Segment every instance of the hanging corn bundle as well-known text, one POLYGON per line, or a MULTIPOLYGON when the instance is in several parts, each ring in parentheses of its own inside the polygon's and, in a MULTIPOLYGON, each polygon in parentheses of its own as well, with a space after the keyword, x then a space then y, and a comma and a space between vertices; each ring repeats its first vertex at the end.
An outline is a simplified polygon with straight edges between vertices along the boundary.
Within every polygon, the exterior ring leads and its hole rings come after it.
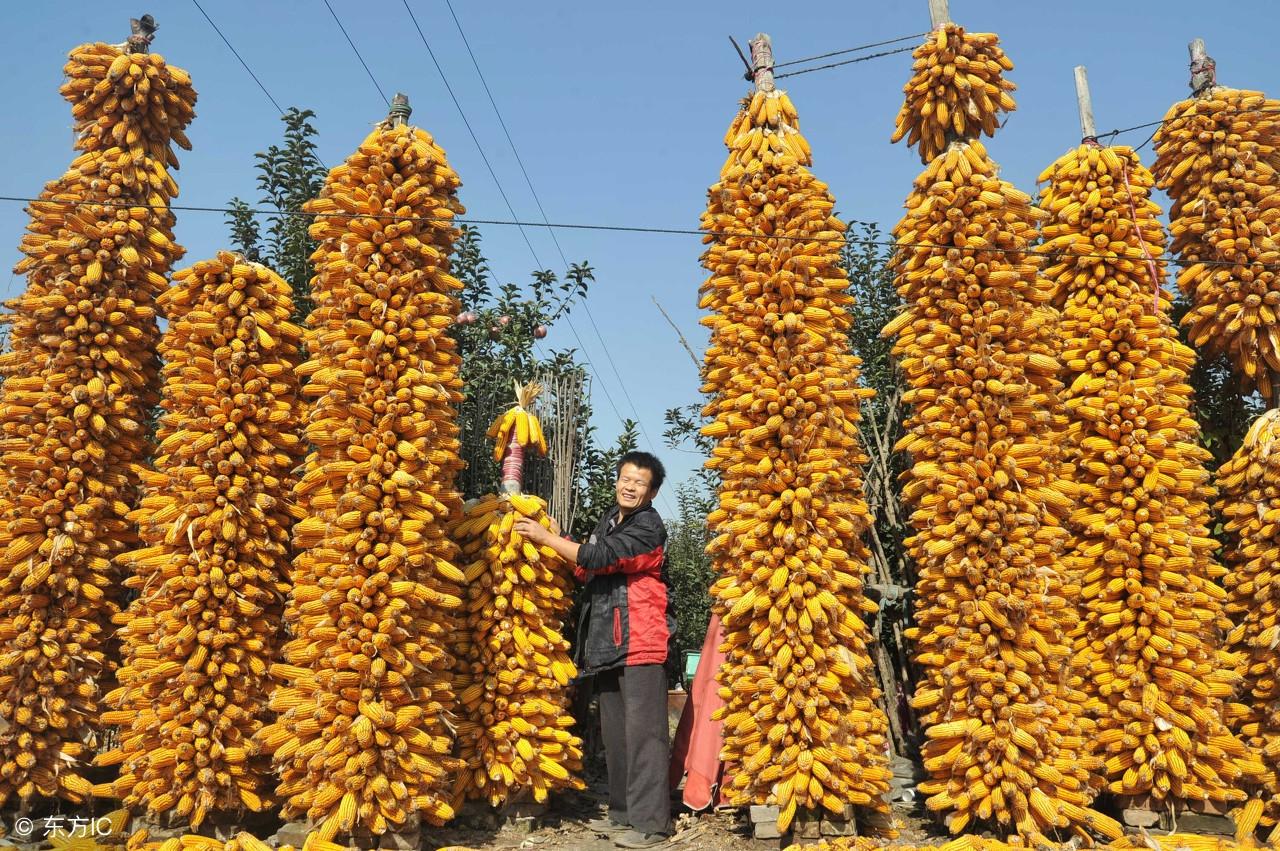
POLYGON ((913 52, 912 76, 904 88, 905 99, 897 118, 892 143, 906 138, 908 146, 918 144, 922 162, 927 163, 946 150, 948 140, 956 138, 976 138, 982 133, 993 137, 1001 113, 1012 111, 1017 107, 1010 93, 1017 87, 1002 76, 1014 66, 1000 47, 995 34, 966 32, 961 26, 948 22, 936 28, 924 43, 913 52))
POLYGON ((102 713, 102 722, 121 726, 120 746, 98 758, 99 765, 121 765, 120 779, 95 788, 95 794, 122 798, 130 808, 173 814, 197 828, 210 813, 262 809, 269 766, 255 764, 252 737, 264 724, 270 683, 267 675, 281 632, 292 508, 292 470, 303 454, 297 419, 299 329, 288 322, 293 308, 289 285, 271 270, 224 251, 175 274, 174 285, 160 296, 159 307, 172 320, 159 348, 166 364, 157 458, 142 480, 147 490, 139 509, 129 515, 139 526, 144 547, 121 555, 118 562, 131 574, 124 584, 140 594, 117 619, 125 657, 117 676, 121 686, 104 698, 116 711, 102 713))
POLYGON ((1238 654, 1243 685, 1239 693, 1239 702, 1228 706, 1228 720, 1233 730, 1268 767, 1256 795, 1235 818, 1240 839, 1251 838, 1259 824, 1272 828, 1268 841, 1273 844, 1280 842, 1280 729, 1280 605, 1280 553, 1276 553, 1280 537, 1280 484, 1280 410, 1272 409, 1252 424, 1241 448, 1216 474, 1221 496, 1218 505, 1230 543, 1224 556, 1231 570, 1224 581, 1228 592, 1227 612, 1236 624, 1229 634, 1227 649, 1238 654))
POLYGON ((1155 136, 1156 159, 1153 169, 1158 186, 1173 199, 1170 215, 1173 251, 1183 263, 1176 282, 1192 306, 1183 319, 1191 343, 1207 355, 1226 353, 1245 392, 1256 388, 1272 405, 1280 398, 1280 388, 1275 383, 1280 370, 1280 149, 1280 102, 1258 92, 1216 86, 1211 61, 1196 69, 1197 96, 1172 105, 1155 136))
POLYGON ((1076 620, 1071 588, 1054 568, 1066 534, 1059 523, 1071 504, 1057 475, 1058 452, 1051 429, 1052 413, 1058 406, 1052 310, 1044 308, 1052 293, 1029 246, 1042 213, 1031 206, 1029 197, 996 176, 997 168, 978 141, 954 143, 917 178, 906 216, 897 227, 896 286, 908 307, 885 328, 910 386, 903 399, 913 406, 899 447, 913 456, 903 493, 916 533, 906 544, 918 570, 916 627, 908 631, 924 674, 913 699, 925 732, 924 766, 932 778, 919 785, 931 810, 945 812, 948 829, 957 833, 974 821, 995 822, 1030 839, 1058 827, 1120 835, 1120 825, 1085 808, 1092 798, 1091 769, 1079 716, 1084 696, 1071 666, 1067 635, 1076 620))
POLYGON ((144 422, 158 397, 156 299, 182 249, 172 242, 173 216, 166 206, 178 190, 166 168, 176 163, 170 143, 188 146, 182 130, 192 119, 195 94, 186 73, 147 53, 152 21, 144 17, 126 47, 89 43, 70 52, 62 94, 71 102, 81 156, 29 206, 31 218, 16 271, 29 276, 26 293, 6 304, 11 311, 10 351, 0 357, 0 467, 4 481, 0 502, 0 725, 0 804, 10 797, 60 796, 79 802, 92 790, 82 771, 96 744, 100 684, 110 673, 103 647, 117 606, 117 580, 110 561, 137 541, 127 517, 139 485, 137 467, 148 453, 144 422))
POLYGON ((544 500, 521 492, 525 451, 546 452, 546 441, 531 405, 542 387, 532 384, 516 385, 517 404, 495 420, 489 431, 502 465, 503 486, 500 493, 486 496, 469 506, 465 518, 452 530, 466 564, 468 618, 462 645, 458 648, 459 678, 457 689, 467 719, 457 731, 467 769, 459 774, 456 799, 469 795, 486 798, 494 807, 527 793, 542 803, 550 791, 561 788, 585 788, 575 773, 581 772, 581 741, 568 730, 575 723, 568 710, 567 686, 577 673, 560 630, 572 601, 569 566, 552 548, 536 546, 513 531, 515 520, 526 516, 551 529, 544 500))
MULTIPOLYGON (((711 275, 702 288, 701 306, 714 312, 702 321, 712 329, 703 390, 713 396, 704 413, 715 420, 702 431, 718 442, 708 466, 720 473, 719 507, 707 519, 715 538, 709 548, 719 577, 712 589, 714 606, 724 625, 727 657, 718 677, 725 705, 723 760, 734 764, 731 797, 736 804, 773 802, 780 806, 779 829, 785 831, 798 810, 841 810, 849 804, 884 812, 889 777, 886 750, 887 723, 868 650, 872 638, 861 617, 876 608, 862 593, 868 553, 861 537, 870 523, 859 469, 866 459, 858 440, 859 404, 871 393, 857 386, 860 361, 848 353, 851 299, 838 257, 844 225, 832 215, 833 197, 807 168, 811 161, 792 103, 764 70, 725 137, 730 152, 701 223, 710 247, 701 260, 711 275)), ((758 68, 771 67, 766 36, 751 43, 758 68)))
POLYGON ((277 686, 269 704, 280 717, 256 737, 275 759, 286 818, 302 814, 318 824, 317 838, 327 840, 358 827, 379 835, 416 813, 435 825, 452 818, 447 785, 460 766, 450 756, 454 742, 447 723, 454 704, 447 644, 460 625, 462 572, 454 565, 457 551, 446 535, 448 521, 461 515, 461 500, 453 484, 459 468, 455 407, 460 399, 459 360, 447 331, 458 311, 458 281, 449 274, 448 256, 458 232, 449 221, 463 210, 455 195, 460 182, 429 133, 407 125, 408 104, 398 95, 390 117, 376 128, 345 163, 331 170, 320 197, 307 206, 317 217, 309 232, 320 244, 316 252, 315 304, 304 339, 311 358, 298 372, 310 379, 302 394, 316 399, 307 416, 306 439, 314 446, 294 493, 306 518, 295 526, 293 586, 285 617, 294 637, 283 649, 287 663, 272 667, 277 686))
POLYGON ((1050 258, 1046 272, 1064 304, 1061 330, 1066 389, 1063 396, 1071 424, 1063 439, 1076 469, 1077 507, 1070 520, 1077 539, 1065 562, 1081 585, 1082 620, 1075 635, 1075 657, 1087 670, 1091 713, 1099 726, 1092 743, 1106 761, 1104 773, 1113 794, 1176 801, 1243 800, 1239 778, 1262 769, 1222 723, 1223 701, 1232 695, 1238 678, 1221 653, 1224 592, 1214 583, 1223 576, 1208 529, 1211 489, 1199 426, 1191 415, 1188 376, 1195 357, 1179 340, 1169 317, 1170 298, 1162 287, 1164 238, 1157 205, 1149 198, 1154 181, 1131 148, 1086 143, 1068 152, 1040 176, 1049 182, 1041 202, 1050 215, 1040 250, 1050 258))

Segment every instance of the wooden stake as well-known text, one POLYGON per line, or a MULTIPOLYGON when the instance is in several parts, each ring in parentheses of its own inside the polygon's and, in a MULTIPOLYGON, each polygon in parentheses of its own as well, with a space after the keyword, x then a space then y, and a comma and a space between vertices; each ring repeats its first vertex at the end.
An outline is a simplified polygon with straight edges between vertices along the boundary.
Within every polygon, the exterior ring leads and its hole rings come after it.
POLYGON ((1188 46, 1190 57, 1190 80, 1189 85, 1194 95, 1201 96, 1216 85, 1216 66, 1214 60, 1208 56, 1203 38, 1195 38, 1188 46))
POLYGON ((412 111, 408 98, 405 94, 397 92, 393 97, 388 117, 388 121, 392 127, 405 125, 412 111))
POLYGON ((749 43, 751 56, 753 80, 757 91, 769 92, 775 89, 773 74, 773 58, 771 40, 767 34, 759 33, 749 43))
POLYGON ((931 21, 933 29, 938 29, 946 24, 951 22, 949 15, 948 0, 928 0, 931 21))
POLYGON ((1074 68, 1075 83, 1082 138, 1082 142, 1096 141, 1096 130, 1091 101, 1091 97, 1088 84, 1086 67, 1081 65, 1074 68))

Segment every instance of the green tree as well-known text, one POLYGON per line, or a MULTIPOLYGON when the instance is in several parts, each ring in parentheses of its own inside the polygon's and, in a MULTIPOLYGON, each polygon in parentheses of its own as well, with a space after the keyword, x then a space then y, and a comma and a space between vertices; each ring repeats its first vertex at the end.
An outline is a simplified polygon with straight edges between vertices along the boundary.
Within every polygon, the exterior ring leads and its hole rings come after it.
POLYGON ((668 533, 668 571, 674 597, 677 626, 676 643, 678 652, 699 651, 705 638, 711 612, 710 586, 715 579, 710 557, 705 550, 710 541, 706 519, 715 496, 696 478, 680 483, 676 492, 678 516, 667 523, 668 533))
POLYGON ((268 265, 290 283, 295 305, 294 320, 301 323, 312 308, 309 283, 313 273, 310 257, 316 246, 309 234, 310 216, 297 214, 304 204, 318 195, 327 173, 316 153, 314 138, 317 132, 309 120, 316 116, 312 111, 292 107, 280 117, 285 126, 283 142, 255 155, 262 204, 277 210, 266 217, 266 234, 262 232, 258 216, 247 202, 237 197, 231 200, 227 218, 233 247, 250 259, 268 265))
MULTIPOLYGON (((551 333, 552 324, 568 315, 575 303, 586 296, 595 274, 588 263, 573 264, 562 279, 549 270, 535 271, 528 289, 512 283, 495 285, 481 246, 481 235, 476 229, 463 225, 451 263, 451 271, 464 285, 460 295, 462 312, 452 331, 461 358, 464 398, 459 410, 461 454, 467 465, 458 482, 467 499, 494 491, 500 474, 487 431, 494 418, 515 403, 513 383, 533 381, 541 375, 583 374, 584 370, 572 349, 540 351, 539 340, 551 333)), ((592 436, 589 427, 590 405, 581 404, 577 422, 569 425, 578 431, 580 452, 587 452, 592 436)), ((548 459, 526 456, 526 481, 531 484, 548 480, 548 459)), ((544 423, 544 428, 555 428, 555 423, 544 423)))

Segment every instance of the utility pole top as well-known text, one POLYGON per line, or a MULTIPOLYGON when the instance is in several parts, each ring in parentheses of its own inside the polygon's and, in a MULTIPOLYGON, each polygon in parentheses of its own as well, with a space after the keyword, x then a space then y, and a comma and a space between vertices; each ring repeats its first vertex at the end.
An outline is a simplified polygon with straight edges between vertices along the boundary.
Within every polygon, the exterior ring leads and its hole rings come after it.
POLYGON ((1082 138, 1082 143, 1096 143, 1096 129, 1087 75, 1086 67, 1082 65, 1074 67, 1074 76, 1082 138))
POLYGON ((767 34, 759 33, 749 42, 753 80, 757 91, 769 92, 775 89, 773 74, 774 61, 772 51, 771 39, 767 34))
POLYGON ((949 14, 948 0, 928 0, 929 9, 932 27, 935 31, 951 21, 949 14))
POLYGON ((1190 57, 1190 80, 1189 85, 1194 96, 1201 96, 1217 85, 1216 78, 1216 65, 1213 59, 1207 55, 1205 44, 1202 38, 1195 38, 1188 46, 1190 57))

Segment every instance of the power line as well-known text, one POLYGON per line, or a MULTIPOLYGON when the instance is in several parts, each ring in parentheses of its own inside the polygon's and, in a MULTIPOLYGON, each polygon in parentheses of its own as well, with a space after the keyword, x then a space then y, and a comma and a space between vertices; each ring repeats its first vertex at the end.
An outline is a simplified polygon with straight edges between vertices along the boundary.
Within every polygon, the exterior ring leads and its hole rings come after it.
POLYGON ((928 31, 853 47, 801 59, 791 60, 781 63, 774 63, 774 69, 796 65, 860 51, 924 37, 930 34, 928 31))
POLYGON ((390 101, 365 61, 328 0, 323 0, 331 15, 361 64, 380 95, 390 108, 390 101))
MULTIPOLYGON (((467 51, 521 172, 565 268, 569 268, 570 264, 549 221, 548 216, 515 144, 500 110, 480 67, 450 0, 444 0, 467 51)), ((617 367, 586 299, 581 304, 620 389, 642 433, 651 446, 657 446, 645 428, 637 408, 617 367)), ((566 321, 586 355, 585 345, 566 314, 566 321)))
MULTIPOLYGON (((905 243, 892 240, 873 240, 850 237, 792 236, 749 231, 701 230, 697 229, 567 223, 549 223, 461 217, 400 216, 392 214, 315 212, 258 207, 241 209, 237 212, 258 216, 280 216, 325 217, 345 219, 366 219, 395 222, 401 221, 467 225, 542 227, 576 230, 724 238, 745 238, 826 244, 874 245, 900 249, 919 249, 1006 254, 1034 254, 1041 257, 1063 257, 1114 260, 1118 255, 1068 251, 1038 252, 1034 245, 1019 249, 1001 248, 997 246, 960 246, 935 243, 905 243)), ((231 208, 193 205, 156 205, 95 200, 80 200, 0 195, 0 201, 24 203, 47 203, 71 206, 98 206, 111 208, 156 209, 224 214, 231 212, 231 208)), ((1206 260, 1186 260, 1170 257, 1163 262, 1177 266, 1205 265, 1230 267, 1241 264, 1232 261, 1206 260)), ((1280 271, 1280 264, 1263 264, 1249 263, 1250 268, 1280 271)))
MULTIPOLYGON (((423 43, 490 174, 513 220, 519 220, 511 203, 448 79, 407 0, 402 1, 423 43)), ((449 9, 478 74, 505 134, 546 223, 546 215, 508 130, 454 10, 450 4, 449 9)), ((625 420, 607 386, 592 363, 585 344, 570 316, 566 314, 563 319, 581 349, 586 364, 596 379, 610 407, 620 422, 625 420)), ((601 336, 603 350, 624 395, 631 407, 636 422, 647 440, 652 441, 644 426, 601 336)), ((538 267, 544 268, 523 225, 517 225, 538 267)), ((568 267, 568 262, 552 229, 552 237, 562 261, 568 267)), ((595 322, 584 299, 583 306, 594 327, 595 322)))
POLYGON ((897 54, 914 51, 914 47, 909 46, 901 48, 876 53, 828 64, 775 75, 774 79, 781 79, 807 73, 829 69, 897 54))
POLYGON ((283 116, 285 112, 255 73, 203 8, 198 0, 192 0, 192 2, 230 50, 278 112, 283 116))
MULTIPOLYGON (((464 123, 513 220, 518 218, 504 189, 458 99, 407 0, 402 1, 409 15, 458 112, 464 123)), ((519 228, 522 236, 538 268, 544 268, 522 224, 519 228)))

